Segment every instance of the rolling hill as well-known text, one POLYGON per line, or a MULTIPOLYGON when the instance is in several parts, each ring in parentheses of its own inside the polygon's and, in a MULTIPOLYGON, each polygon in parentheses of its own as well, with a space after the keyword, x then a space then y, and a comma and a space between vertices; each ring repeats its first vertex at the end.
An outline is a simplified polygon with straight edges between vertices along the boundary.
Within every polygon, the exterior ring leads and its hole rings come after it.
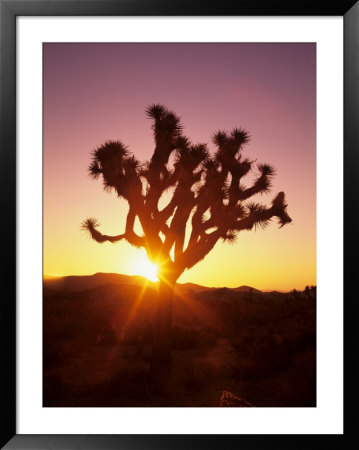
MULTIPOLYGON (((85 275, 60 277, 44 276, 43 285, 45 289, 49 289, 57 291, 74 292, 82 291, 109 284, 116 285, 131 285, 142 286, 146 283, 149 287, 156 288, 156 283, 152 282, 141 276, 133 276, 114 273, 103 273, 99 272, 92 275, 85 275)), ((195 293, 206 291, 214 291, 220 289, 228 289, 230 288, 220 288, 203 286, 193 283, 177 283, 176 290, 179 293, 184 293, 189 291, 195 293)), ((259 294, 262 292, 249 286, 242 286, 230 289, 231 290, 237 292, 250 292, 251 289, 253 294, 259 294)))

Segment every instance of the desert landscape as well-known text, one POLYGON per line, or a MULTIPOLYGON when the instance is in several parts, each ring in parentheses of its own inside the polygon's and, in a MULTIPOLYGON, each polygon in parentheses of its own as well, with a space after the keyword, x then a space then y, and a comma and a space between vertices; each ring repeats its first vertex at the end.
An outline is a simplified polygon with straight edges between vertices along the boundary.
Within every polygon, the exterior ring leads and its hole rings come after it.
POLYGON ((315 287, 309 287, 302 292, 294 290, 290 292, 263 292, 247 286, 236 288, 211 288, 189 283, 176 285, 173 309, 173 326, 171 343, 172 363, 171 372, 162 392, 153 393, 147 381, 152 349, 154 314, 153 306, 158 284, 139 276, 99 273, 90 276, 48 277, 44 279, 43 340, 43 407, 122 407, 151 407, 155 406, 186 407, 252 406, 259 407, 316 407, 316 304, 315 287))
POLYGON ((43 407, 316 407, 316 43, 45 43, 43 52, 44 70, 43 309, 43 407))

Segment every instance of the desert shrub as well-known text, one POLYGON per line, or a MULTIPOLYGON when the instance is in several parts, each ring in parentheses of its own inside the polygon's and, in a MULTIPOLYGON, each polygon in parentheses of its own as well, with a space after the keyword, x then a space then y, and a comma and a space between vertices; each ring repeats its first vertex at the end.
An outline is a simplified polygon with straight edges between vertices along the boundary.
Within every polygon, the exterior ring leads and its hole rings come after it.
POLYGON ((222 407, 252 407, 253 405, 243 398, 237 395, 230 391, 223 391, 219 401, 219 406, 222 407))

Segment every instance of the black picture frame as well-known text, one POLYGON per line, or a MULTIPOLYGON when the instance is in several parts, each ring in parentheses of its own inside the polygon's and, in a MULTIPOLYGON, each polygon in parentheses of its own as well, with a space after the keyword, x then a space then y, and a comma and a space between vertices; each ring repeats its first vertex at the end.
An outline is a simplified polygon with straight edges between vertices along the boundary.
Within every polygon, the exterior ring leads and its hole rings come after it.
POLYGON ((326 449, 350 449, 356 434, 356 426, 358 419, 357 383, 358 375, 358 334, 357 327, 358 309, 354 287, 357 269, 356 261, 358 244, 356 209, 358 201, 354 191, 356 172, 359 168, 358 134, 359 128, 359 2, 355 0, 322 1, 302 0, 298 2, 281 0, 194 1, 162 0, 0 0, 0 26, 1 76, 0 125, 1 211, 3 215, 0 226, 2 264, 1 275, 2 294, 0 303, 1 313, 1 398, 1 448, 12 449, 70 449, 74 448, 93 449, 195 449, 203 447, 210 449, 245 448, 276 448, 309 449, 324 445, 326 449), (339 435, 117 435, 16 435, 16 179, 16 16, 122 16, 286 16, 342 16, 344 20, 344 250, 344 386, 344 434, 339 435))

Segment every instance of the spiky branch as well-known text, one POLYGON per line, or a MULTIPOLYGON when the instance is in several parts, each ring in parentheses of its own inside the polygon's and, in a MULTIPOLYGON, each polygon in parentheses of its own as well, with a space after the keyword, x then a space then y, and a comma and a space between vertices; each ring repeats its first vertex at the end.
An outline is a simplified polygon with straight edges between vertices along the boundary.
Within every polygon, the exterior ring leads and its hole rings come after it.
POLYGON ((287 206, 283 192, 278 193, 269 206, 248 200, 257 194, 268 193, 272 186, 272 178, 276 172, 270 164, 257 164, 256 168, 259 173, 250 187, 243 186, 242 180, 254 167, 255 162, 243 157, 243 148, 250 140, 249 132, 238 127, 229 132, 219 131, 213 135, 212 141, 216 147, 214 155, 210 155, 206 144, 192 144, 189 139, 182 134, 183 128, 179 117, 161 105, 152 105, 146 109, 147 117, 151 119, 155 145, 154 153, 150 161, 142 165, 130 154, 127 147, 120 141, 109 141, 93 151, 89 171, 90 176, 96 179, 101 176, 105 190, 114 191, 128 202, 129 208, 124 232, 116 236, 110 236, 103 234, 98 230, 99 224, 96 219, 86 219, 81 226, 89 232, 92 238, 98 242, 117 242, 125 238, 131 245, 145 248, 150 259, 154 262, 169 269, 175 280, 186 269, 191 268, 205 257, 220 239, 232 243, 240 231, 259 227, 265 228, 275 216, 281 227, 292 221, 286 211, 287 206), (159 209, 159 201, 164 191, 169 191, 173 196, 163 209, 159 209), (143 235, 139 236, 134 230, 136 216, 143 228, 143 235), (188 242, 185 247, 185 238, 187 225, 190 229, 188 242), (173 164, 168 163, 173 154, 173 164))

